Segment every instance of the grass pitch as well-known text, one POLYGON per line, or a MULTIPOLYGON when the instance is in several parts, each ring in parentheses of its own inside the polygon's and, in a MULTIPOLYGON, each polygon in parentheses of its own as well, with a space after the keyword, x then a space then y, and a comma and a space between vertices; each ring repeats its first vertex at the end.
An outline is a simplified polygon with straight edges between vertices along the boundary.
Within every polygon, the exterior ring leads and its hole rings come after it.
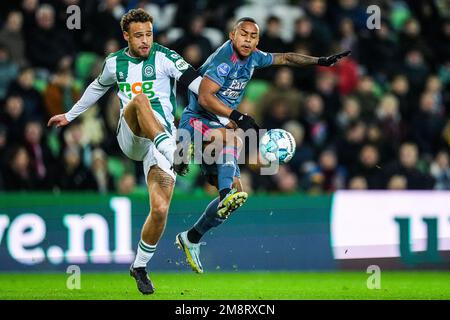
POLYGON ((81 290, 67 290, 66 283, 69 275, 64 273, 58 274, 32 274, 6 273, 0 274, 0 299, 82 299, 93 300, 116 299, 184 300, 231 299, 273 300, 286 299, 290 300, 311 299, 450 299, 450 272, 392 272, 384 271, 381 275, 381 289, 367 289, 367 280, 370 275, 363 272, 336 272, 332 273, 284 272, 234 272, 226 273, 212 272, 199 275, 185 272, 171 273, 152 273, 151 278, 156 288, 154 295, 144 296, 137 291, 134 279, 126 273, 81 273, 81 290))

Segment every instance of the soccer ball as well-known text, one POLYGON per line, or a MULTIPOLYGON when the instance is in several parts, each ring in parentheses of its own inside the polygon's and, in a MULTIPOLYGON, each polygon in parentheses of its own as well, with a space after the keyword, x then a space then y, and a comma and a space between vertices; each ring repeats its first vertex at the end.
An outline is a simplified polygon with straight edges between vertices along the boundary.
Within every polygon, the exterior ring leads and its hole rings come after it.
POLYGON ((294 138, 292 134, 282 129, 273 129, 268 131, 264 134, 260 140, 259 146, 260 152, 263 158, 270 162, 278 161, 280 163, 285 163, 289 162, 295 153, 296 145, 294 138))

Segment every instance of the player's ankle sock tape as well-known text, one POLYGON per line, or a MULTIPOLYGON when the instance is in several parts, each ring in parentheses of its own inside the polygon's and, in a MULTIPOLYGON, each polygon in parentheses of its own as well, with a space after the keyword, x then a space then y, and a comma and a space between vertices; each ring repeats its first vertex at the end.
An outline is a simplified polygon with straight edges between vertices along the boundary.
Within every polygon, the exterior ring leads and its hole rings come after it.
POLYGON ((203 234, 202 234, 193 227, 187 233, 187 237, 190 242, 195 244, 199 243, 200 239, 201 239, 203 234))
POLYGON ((223 188, 225 189, 219 190, 220 200, 220 201, 224 199, 226 195, 230 192, 231 188, 223 188))

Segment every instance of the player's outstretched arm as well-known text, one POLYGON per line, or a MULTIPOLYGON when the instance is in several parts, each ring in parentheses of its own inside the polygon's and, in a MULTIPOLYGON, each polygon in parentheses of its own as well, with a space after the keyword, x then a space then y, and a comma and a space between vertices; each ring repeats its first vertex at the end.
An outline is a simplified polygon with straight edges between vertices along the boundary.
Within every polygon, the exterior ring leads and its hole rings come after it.
POLYGON ((313 65, 328 66, 333 66, 336 62, 345 57, 349 55, 352 51, 346 51, 337 54, 326 57, 318 57, 310 56, 292 52, 286 53, 273 53, 274 60, 273 65, 284 65, 295 66, 300 67, 313 65))
POLYGON ((205 109, 219 116, 226 117, 235 122, 237 126, 245 131, 250 128, 259 129, 258 125, 256 123, 253 118, 236 110, 232 109, 217 98, 216 93, 220 90, 221 86, 206 76, 202 78, 199 89, 198 101, 201 106, 205 109))

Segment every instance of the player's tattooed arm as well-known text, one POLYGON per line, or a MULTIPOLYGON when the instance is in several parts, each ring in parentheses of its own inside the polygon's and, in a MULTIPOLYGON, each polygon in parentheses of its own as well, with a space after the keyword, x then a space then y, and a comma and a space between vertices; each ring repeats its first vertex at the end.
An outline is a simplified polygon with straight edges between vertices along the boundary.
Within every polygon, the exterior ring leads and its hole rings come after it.
POLYGON ((318 63, 319 58, 317 57, 310 56, 297 53, 290 52, 288 53, 273 53, 274 60, 273 65, 284 65, 295 66, 300 67, 313 65, 317 65, 318 63))
POLYGON ((336 63, 341 59, 349 55, 352 51, 347 51, 329 56, 320 57, 316 57, 294 53, 273 53, 274 59, 274 65, 282 65, 297 66, 299 67, 313 65, 328 66, 332 66, 336 63))

